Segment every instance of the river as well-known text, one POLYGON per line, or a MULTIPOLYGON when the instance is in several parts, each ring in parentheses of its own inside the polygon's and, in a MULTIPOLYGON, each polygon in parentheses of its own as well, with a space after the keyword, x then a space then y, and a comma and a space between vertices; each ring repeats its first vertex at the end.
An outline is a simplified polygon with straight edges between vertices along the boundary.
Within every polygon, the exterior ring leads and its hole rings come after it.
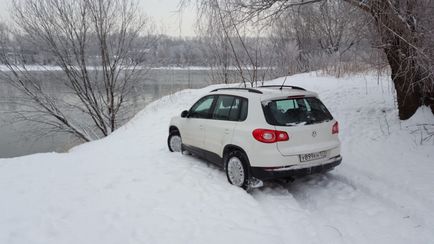
MULTIPOLYGON (((3 80, 0 80, 0 158, 7 158, 21 156, 35 153, 50 152, 62 152, 66 151, 73 146, 80 143, 69 136, 62 133, 52 133, 48 135, 42 131, 33 123, 24 121, 20 122, 16 119, 17 112, 22 110, 22 106, 14 102, 20 96, 16 89, 8 84, 3 80)), ((129 108, 129 113, 133 114, 145 107, 149 103, 166 95, 171 94, 183 89, 190 88, 199 88, 204 87, 210 84, 209 70, 188 70, 166 69, 153 69, 148 72, 140 83, 136 87, 133 102, 133 106, 129 108)), ((34 71, 38 73, 38 77, 49 77, 46 82, 49 83, 49 88, 50 92, 58 94, 64 94, 66 89, 63 85, 55 84, 53 74, 61 76, 62 71, 34 71)))

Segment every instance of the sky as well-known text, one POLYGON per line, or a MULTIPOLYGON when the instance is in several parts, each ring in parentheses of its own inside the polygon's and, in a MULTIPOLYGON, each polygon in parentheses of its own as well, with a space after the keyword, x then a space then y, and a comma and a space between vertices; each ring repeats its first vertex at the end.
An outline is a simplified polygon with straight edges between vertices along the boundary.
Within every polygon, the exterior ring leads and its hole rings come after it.
MULTIPOLYGON (((152 18, 162 33, 173 36, 195 36, 194 30, 195 14, 193 8, 194 7, 184 10, 181 15, 177 12, 179 0, 139 0, 140 5, 146 15, 152 18)), ((9 13, 12 0, 0 0, 0 19, 5 20, 9 20, 8 11, 9 13)))

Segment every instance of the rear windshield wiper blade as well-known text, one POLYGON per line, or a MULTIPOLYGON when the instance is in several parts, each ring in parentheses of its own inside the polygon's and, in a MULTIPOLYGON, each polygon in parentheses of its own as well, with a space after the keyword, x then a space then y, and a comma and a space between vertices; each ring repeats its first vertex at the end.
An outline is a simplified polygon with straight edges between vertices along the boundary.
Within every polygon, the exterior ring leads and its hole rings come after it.
POLYGON ((305 125, 308 123, 305 121, 301 121, 303 122, 294 122, 284 124, 287 126, 294 126, 301 125, 305 125))

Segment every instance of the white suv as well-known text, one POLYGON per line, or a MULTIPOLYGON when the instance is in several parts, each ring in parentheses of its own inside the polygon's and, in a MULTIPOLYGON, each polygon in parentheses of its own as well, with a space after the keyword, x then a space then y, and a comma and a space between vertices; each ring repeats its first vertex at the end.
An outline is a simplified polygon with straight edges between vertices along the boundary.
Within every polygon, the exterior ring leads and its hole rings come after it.
POLYGON ((188 110, 182 112, 181 116, 173 117, 170 123, 168 142, 170 151, 187 151, 223 167, 230 183, 245 188, 252 186, 261 186, 263 180, 279 178, 290 178, 296 176, 322 172, 330 170, 341 163, 338 123, 319 99, 317 94, 296 86, 263 86, 256 88, 224 88, 213 90, 207 95, 201 98, 188 110))

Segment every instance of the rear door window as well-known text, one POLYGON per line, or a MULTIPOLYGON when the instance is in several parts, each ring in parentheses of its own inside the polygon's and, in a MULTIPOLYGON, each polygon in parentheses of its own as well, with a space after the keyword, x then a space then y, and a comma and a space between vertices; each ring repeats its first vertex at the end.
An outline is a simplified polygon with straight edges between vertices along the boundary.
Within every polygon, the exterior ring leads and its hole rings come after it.
POLYGON ((212 117, 214 119, 221 120, 238 121, 242 121, 246 119, 247 113, 247 99, 239 97, 232 96, 226 95, 220 95, 217 100, 214 111, 212 117))
POLYGON ((318 99, 314 97, 301 97, 293 98, 289 97, 291 98, 286 99, 263 101, 262 105, 265 117, 268 123, 272 125, 281 126, 292 126, 302 124, 311 124, 320 123, 334 119, 323 103, 318 99))

